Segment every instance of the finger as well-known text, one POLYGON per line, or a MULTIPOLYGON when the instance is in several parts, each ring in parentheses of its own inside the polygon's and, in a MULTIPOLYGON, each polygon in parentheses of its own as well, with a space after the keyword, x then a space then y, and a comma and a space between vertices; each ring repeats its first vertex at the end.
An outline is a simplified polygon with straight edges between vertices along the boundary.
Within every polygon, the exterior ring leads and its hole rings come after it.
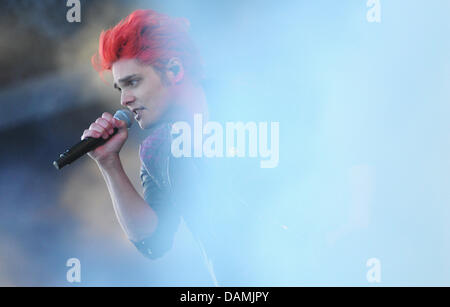
POLYGON ((98 118, 95 123, 99 124, 101 126, 105 129, 107 133, 112 134, 114 132, 112 123, 111 123, 105 119, 101 118, 98 118))
POLYGON ((105 128, 96 123, 92 123, 89 128, 89 130, 92 130, 98 133, 98 137, 103 137, 101 138, 105 139, 109 138, 110 135, 108 133, 105 128))
MULTIPOLYGON (((102 114, 102 118, 109 122, 111 124, 112 130, 115 126, 114 121, 115 123, 115 118, 112 116, 113 115, 107 112, 105 112, 102 114)), ((110 132, 111 135, 114 131, 113 129, 112 132, 110 132)))
POLYGON ((89 131, 87 128, 85 131, 84 129, 82 136, 81 135, 81 140, 82 140, 87 137, 86 136, 87 131, 89 131))
POLYGON ((98 132, 94 130, 87 130, 89 129, 85 130, 81 138, 83 140, 88 137, 97 138, 101 137, 102 135, 98 132))
POLYGON ((113 116, 109 113, 108 112, 104 112, 102 115, 102 118, 110 122, 112 122, 113 116))
POLYGON ((117 118, 112 119, 114 120, 114 126, 120 128, 121 128, 127 125, 126 124, 124 121, 116 119, 117 118))
POLYGON ((93 123, 89 126, 89 130, 93 130, 99 132, 99 133, 103 133, 104 132, 104 128, 98 124, 97 123, 93 123))

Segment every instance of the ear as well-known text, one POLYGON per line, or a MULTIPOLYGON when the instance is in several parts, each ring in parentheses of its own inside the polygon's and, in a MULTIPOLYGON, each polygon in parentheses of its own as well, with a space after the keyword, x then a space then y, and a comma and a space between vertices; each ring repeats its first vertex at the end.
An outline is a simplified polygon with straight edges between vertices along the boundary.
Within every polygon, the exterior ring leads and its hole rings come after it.
POLYGON ((170 59, 166 65, 166 75, 167 79, 172 85, 180 83, 183 80, 184 76, 184 68, 180 59, 176 57, 174 57, 170 59))

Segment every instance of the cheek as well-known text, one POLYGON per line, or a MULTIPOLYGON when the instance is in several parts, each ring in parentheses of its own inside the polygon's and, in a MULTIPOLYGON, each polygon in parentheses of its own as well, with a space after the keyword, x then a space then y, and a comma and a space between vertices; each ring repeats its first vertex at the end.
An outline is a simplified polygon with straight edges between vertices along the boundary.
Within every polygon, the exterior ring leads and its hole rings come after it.
POLYGON ((139 90, 141 96, 145 103, 150 104, 154 106, 157 105, 161 105, 161 104, 166 98, 165 88, 163 87, 159 84, 157 84, 149 82, 142 84, 142 85, 139 90))
POLYGON ((170 104, 170 97, 169 93, 166 88, 160 87, 155 94, 155 97, 154 97, 156 105, 163 110, 170 104))

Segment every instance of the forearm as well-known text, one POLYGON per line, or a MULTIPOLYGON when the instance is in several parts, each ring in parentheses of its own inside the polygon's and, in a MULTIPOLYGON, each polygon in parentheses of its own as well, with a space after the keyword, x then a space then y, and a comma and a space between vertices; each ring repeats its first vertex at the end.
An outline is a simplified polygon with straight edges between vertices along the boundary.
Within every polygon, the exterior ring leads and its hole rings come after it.
POLYGON ((157 221, 157 217, 155 212, 139 194, 131 183, 122 166, 119 156, 117 155, 107 161, 101 163, 97 163, 104 178, 108 188, 113 204, 115 212, 121 226, 129 238, 134 241, 138 241, 152 234, 156 228, 157 221))

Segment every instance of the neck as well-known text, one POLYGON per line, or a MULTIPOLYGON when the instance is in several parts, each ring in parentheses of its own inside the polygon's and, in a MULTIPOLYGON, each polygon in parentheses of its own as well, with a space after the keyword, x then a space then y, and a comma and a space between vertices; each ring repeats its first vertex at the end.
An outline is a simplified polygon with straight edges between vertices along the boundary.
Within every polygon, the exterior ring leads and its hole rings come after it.
POLYGON ((179 120, 191 122, 193 119, 194 114, 202 114, 204 118, 208 119, 208 111, 205 92, 200 84, 189 79, 185 79, 182 84, 178 85, 179 87, 176 92, 176 97, 175 97, 172 109, 168 115, 169 119, 179 121, 179 120))

